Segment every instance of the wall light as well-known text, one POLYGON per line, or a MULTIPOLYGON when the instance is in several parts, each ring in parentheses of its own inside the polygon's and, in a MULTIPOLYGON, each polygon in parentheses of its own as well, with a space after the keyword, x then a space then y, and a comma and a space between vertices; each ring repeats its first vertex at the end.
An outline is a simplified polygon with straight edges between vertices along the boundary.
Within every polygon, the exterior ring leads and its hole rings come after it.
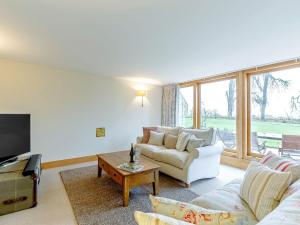
POLYGON ((141 97, 142 98, 142 102, 141 106, 143 107, 143 99, 146 95, 146 90, 136 90, 136 95, 137 97, 141 97))

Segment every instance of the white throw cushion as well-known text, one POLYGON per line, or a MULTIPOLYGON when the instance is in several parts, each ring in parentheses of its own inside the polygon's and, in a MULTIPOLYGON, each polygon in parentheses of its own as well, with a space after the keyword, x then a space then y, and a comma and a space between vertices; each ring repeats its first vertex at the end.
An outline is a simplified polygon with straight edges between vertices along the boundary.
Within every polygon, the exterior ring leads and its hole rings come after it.
POLYGON ((257 162, 252 161, 247 169, 240 189, 240 196, 247 202, 254 213, 258 220, 262 220, 265 216, 274 210, 278 205, 285 191, 290 184, 292 178, 291 173, 287 173, 274 170, 257 162))
POLYGON ((148 143, 149 144, 158 146, 162 146, 163 144, 164 137, 164 133, 160 133, 152 131, 150 131, 150 137, 148 143))
POLYGON ((180 151, 184 151, 190 138, 190 134, 183 132, 182 131, 178 137, 178 139, 176 145, 176 149, 180 151))
POLYGON ((192 136, 191 136, 186 147, 186 149, 188 152, 192 152, 194 149, 205 146, 206 145, 205 140, 196 138, 194 135, 192 136))
POLYGON ((213 145, 215 142, 215 133, 213 128, 208 128, 206 129, 183 129, 182 132, 189 133, 190 135, 194 135, 197 138, 205 140, 206 145, 213 145))

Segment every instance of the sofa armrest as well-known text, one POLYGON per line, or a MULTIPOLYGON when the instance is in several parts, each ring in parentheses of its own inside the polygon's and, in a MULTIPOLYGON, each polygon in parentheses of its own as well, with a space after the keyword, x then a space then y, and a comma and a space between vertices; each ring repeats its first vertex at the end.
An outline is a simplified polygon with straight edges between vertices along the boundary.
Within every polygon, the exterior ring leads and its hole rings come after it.
POLYGON ((214 145, 202 147, 194 149, 191 153, 192 155, 193 153, 194 158, 205 157, 213 155, 221 154, 223 152, 224 148, 222 143, 220 142, 216 142, 214 145))
POLYGON ((136 139, 136 143, 138 144, 142 143, 142 139, 143 137, 142 136, 138 136, 136 139))

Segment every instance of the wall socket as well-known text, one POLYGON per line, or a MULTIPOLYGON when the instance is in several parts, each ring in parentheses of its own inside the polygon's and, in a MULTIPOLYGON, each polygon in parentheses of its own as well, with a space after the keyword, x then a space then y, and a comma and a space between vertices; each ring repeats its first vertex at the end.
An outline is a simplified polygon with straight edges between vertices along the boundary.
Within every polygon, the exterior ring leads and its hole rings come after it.
POLYGON ((103 127, 99 128, 96 128, 96 137, 105 137, 105 128, 103 127))

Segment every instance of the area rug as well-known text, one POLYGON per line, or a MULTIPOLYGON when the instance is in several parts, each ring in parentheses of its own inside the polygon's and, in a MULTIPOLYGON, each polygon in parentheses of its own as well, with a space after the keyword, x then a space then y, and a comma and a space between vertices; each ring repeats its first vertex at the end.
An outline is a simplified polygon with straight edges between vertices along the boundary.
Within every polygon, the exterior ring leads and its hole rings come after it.
MULTIPOLYGON (((135 188, 130 191, 130 199, 128 207, 122 207, 122 188, 114 182, 110 177, 103 173, 101 178, 97 178, 97 166, 89 166, 60 172, 61 176, 77 221, 79 225, 135 225, 134 217, 133 215, 136 210, 147 212, 151 212, 151 208, 149 198, 149 194, 152 193, 152 185, 146 185, 135 188)), ((160 175, 160 192, 159 196, 165 197, 181 201, 189 201, 197 197, 198 195, 182 186, 176 181, 165 175, 160 175)))

